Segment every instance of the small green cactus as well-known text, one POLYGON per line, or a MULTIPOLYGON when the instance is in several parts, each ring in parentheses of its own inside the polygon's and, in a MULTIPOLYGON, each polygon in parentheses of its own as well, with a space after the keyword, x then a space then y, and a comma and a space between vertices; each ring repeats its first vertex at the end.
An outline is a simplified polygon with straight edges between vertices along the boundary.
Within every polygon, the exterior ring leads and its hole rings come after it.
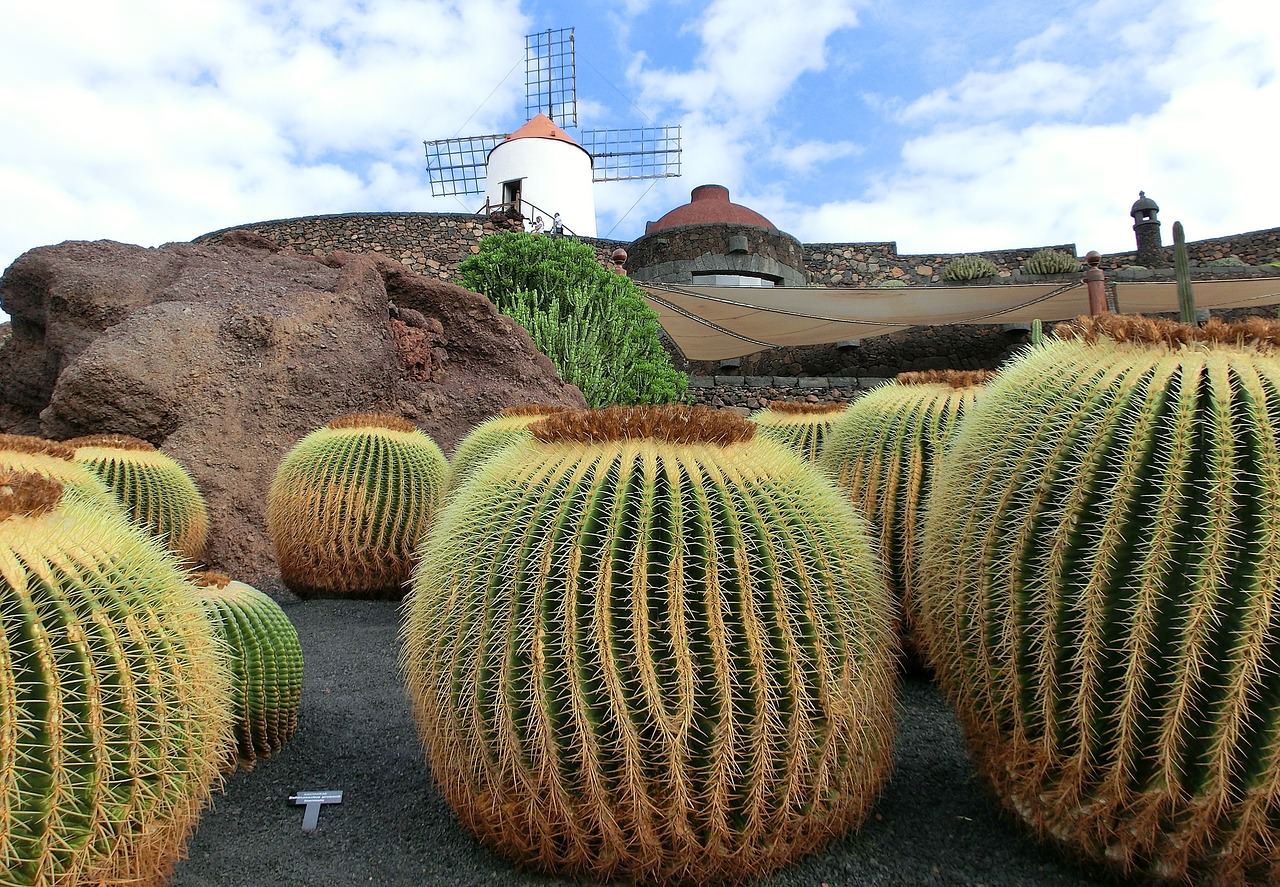
POLYGON ((6 886, 162 884, 180 856, 227 755, 229 712, 228 683, 212 628, 171 554, 119 512, 67 494, 59 481, 35 473, 0 469, 0 832, 0 878, 6 886))
POLYGON ((891 591, 902 601, 904 647, 910 654, 918 654, 921 640, 916 624, 919 592, 919 536, 928 507, 931 481, 945 447, 993 374, 986 371, 930 371, 899 374, 893 383, 879 386, 852 403, 831 429, 819 464, 869 523, 891 591))
POLYGON ((528 426, 550 415, 565 411, 567 407, 538 404, 528 404, 504 409, 495 417, 477 426, 458 444, 450 461, 447 489, 450 494, 457 489, 482 465, 497 452, 514 443, 526 441, 531 437, 528 426))
POLYGON ((1138 879, 1203 884, 1277 884, 1280 878, 1280 723, 1280 384, 1280 323, 1253 317, 1234 327, 1212 318, 1203 329, 1167 321, 1104 314, 1055 327, 1057 341, 1026 351, 1003 369, 964 422, 942 464, 925 527, 921 620, 940 683, 955 708, 977 766, 1009 810, 1040 835, 1138 879))
POLYGON ((437 783, 460 817, 481 839, 525 863, 565 875, 699 883, 761 876, 807 853, 862 821, 886 778, 890 760, 896 653, 892 607, 859 517, 820 474, 783 446, 754 436, 755 426, 736 416, 699 407, 636 407, 562 413, 530 426, 535 440, 500 452, 445 506, 424 544, 407 610, 403 663, 414 709, 437 783))
POLYGON ((279 751, 296 733, 303 678, 303 656, 296 629, 277 603, 259 590, 220 573, 202 572, 193 576, 202 604, 226 645, 231 682, 233 726, 240 765, 250 770, 259 758, 265 758, 279 751))
POLYGON ((59 482, 71 493, 82 496, 90 503, 123 514, 125 509, 112 492, 93 471, 75 462, 75 449, 65 444, 33 436, 0 434, 0 469, 17 470, 35 473, 59 482))
POLYGON ((845 410, 846 403, 820 403, 772 401, 768 406, 753 413, 750 418, 757 426, 759 435, 784 444, 811 463, 817 462, 829 430, 845 410))
POLYGON ((1030 256, 1024 265, 1024 269, 1028 274, 1037 275, 1043 275, 1078 272, 1082 267, 1076 258, 1062 251, 1046 248, 1037 251, 1030 256))
POLYGON ((285 584, 301 596, 321 594, 357 597, 401 597, 410 574, 415 548, 443 496, 448 464, 435 442, 401 417, 378 414, 355 414, 334 420, 304 437, 283 459, 274 476, 268 495, 267 526, 285 584))
POLYGON ((942 274, 943 280, 954 281, 966 281, 993 277, 999 274, 997 266, 985 257, 979 256, 965 255, 951 260, 943 269, 942 274))
POLYGON ((204 499, 192 478, 181 464, 146 441, 124 435, 103 434, 75 438, 64 442, 75 449, 76 461, 96 473, 113 492, 132 518, 157 536, 174 552, 189 562, 198 563, 202 560, 209 529, 209 514, 204 499))

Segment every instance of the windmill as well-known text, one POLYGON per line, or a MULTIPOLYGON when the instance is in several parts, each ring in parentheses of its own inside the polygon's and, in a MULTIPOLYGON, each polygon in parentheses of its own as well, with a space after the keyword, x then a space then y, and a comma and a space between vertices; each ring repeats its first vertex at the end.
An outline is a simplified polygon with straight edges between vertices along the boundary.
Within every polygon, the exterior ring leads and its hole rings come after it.
POLYGON ((565 232, 590 237, 596 236, 593 184, 599 182, 680 176, 681 139, 680 126, 644 126, 620 129, 581 129, 576 140, 563 127, 578 129, 574 28, 533 33, 525 37, 526 124, 511 132, 424 141, 432 196, 485 195, 484 211, 516 211, 527 220, 543 219, 547 224, 558 215, 565 232))

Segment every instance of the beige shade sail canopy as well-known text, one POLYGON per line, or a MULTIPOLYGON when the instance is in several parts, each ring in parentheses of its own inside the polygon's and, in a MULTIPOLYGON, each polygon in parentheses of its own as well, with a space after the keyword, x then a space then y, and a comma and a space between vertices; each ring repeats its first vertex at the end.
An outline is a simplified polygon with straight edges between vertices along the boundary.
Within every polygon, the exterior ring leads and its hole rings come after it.
MULTIPOLYGON (((641 283, 648 303, 659 315, 661 324, 689 360, 719 360, 743 356, 771 347, 825 344, 855 339, 864 339, 922 325, 1028 323, 1035 319, 1057 322, 1088 312, 1087 290, 1083 282, 978 286, 882 288, 764 287, 699 286, 641 283)), ((1245 307, 1280 302, 1280 278, 1198 282, 1193 286, 1199 308, 1245 307)), ((1117 302, 1127 312, 1151 313, 1177 310, 1176 284, 1172 282, 1117 284, 1117 302)))

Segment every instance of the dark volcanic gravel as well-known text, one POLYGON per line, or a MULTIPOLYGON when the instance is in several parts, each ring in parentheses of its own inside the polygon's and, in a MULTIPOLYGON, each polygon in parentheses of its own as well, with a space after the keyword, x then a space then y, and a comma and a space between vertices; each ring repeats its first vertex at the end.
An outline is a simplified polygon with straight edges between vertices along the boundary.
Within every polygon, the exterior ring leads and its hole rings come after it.
MULTIPOLYGON (((305 680, 299 732, 282 753, 230 778, 205 816, 174 881, 177 886, 260 887, 264 885, 422 885, 567 884, 572 882, 525 873, 480 845, 458 824, 432 784, 397 670, 399 609, 397 603, 324 600, 299 602, 277 588, 270 589, 299 630, 305 658, 305 680), (293 791, 341 788, 343 804, 323 807, 317 833, 301 833, 302 808, 287 803, 293 791)), ((827 849, 759 883, 763 887, 839 885, 1090 885, 1109 882, 1038 845, 1002 815, 980 786, 965 756, 956 724, 936 690, 918 677, 904 681, 895 774, 870 821, 861 830, 834 841, 827 849)))

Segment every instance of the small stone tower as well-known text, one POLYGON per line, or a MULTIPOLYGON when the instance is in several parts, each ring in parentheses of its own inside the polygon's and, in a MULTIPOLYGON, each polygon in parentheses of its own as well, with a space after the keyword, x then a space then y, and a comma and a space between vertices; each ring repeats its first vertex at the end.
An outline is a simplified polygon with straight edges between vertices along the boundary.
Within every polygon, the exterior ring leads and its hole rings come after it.
POLYGON ((1130 213, 1134 220, 1133 229, 1136 237, 1137 253, 1137 264, 1150 268, 1160 266, 1164 263, 1160 225, 1158 218, 1159 208, 1155 201, 1145 195, 1145 191, 1140 191, 1138 200, 1132 205, 1130 213))

